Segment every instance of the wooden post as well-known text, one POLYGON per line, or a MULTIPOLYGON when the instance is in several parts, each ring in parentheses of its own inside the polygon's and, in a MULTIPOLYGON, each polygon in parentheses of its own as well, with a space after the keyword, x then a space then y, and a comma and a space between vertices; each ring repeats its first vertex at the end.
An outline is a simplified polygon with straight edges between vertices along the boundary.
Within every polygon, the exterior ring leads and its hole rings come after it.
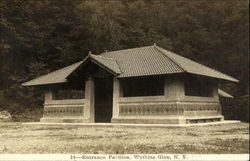
POLYGON ((95 98, 94 91, 94 82, 93 78, 90 77, 86 80, 85 85, 85 96, 86 104, 84 106, 84 118, 85 122, 91 122, 91 123, 95 121, 94 116, 94 96, 95 98))
POLYGON ((52 91, 51 90, 47 90, 45 91, 44 100, 45 105, 47 102, 51 102, 52 100, 52 91))
POLYGON ((120 83, 118 79, 116 78, 114 78, 113 81, 113 114, 112 119, 115 118, 117 118, 119 115, 119 104, 118 100, 120 96, 121 89, 120 88, 120 83))
POLYGON ((184 93, 184 83, 182 79, 180 78, 182 77, 175 76, 167 77, 166 75, 165 79, 164 88, 164 92, 165 98, 166 96, 168 100, 173 101, 178 101, 183 99, 185 94, 184 93))

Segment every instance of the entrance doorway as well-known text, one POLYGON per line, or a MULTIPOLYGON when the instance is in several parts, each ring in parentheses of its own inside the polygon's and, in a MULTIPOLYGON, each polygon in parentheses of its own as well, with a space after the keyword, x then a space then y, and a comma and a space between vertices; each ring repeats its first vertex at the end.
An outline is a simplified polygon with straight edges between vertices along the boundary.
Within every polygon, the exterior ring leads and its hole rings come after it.
POLYGON ((94 89, 95 95, 94 107, 95 109, 95 122, 111 122, 112 115, 113 99, 113 81, 112 77, 104 77, 100 78, 95 78, 94 81, 95 91, 94 89))

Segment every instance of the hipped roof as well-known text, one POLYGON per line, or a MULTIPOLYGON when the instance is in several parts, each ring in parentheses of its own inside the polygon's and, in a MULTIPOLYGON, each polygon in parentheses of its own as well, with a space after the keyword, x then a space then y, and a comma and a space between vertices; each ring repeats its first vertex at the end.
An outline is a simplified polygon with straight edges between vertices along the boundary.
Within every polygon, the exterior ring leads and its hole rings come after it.
POLYGON ((85 61, 91 61, 99 66, 104 69, 112 73, 115 77, 120 78, 155 75, 159 75, 177 73, 190 73, 220 79, 229 81, 238 82, 238 80, 232 77, 215 70, 193 61, 189 59, 173 53, 155 45, 153 46, 149 46, 137 48, 106 52, 98 55, 89 54, 85 59, 81 61, 61 69, 55 71, 27 82, 23 83, 24 86, 30 86, 52 84, 62 83, 67 82, 67 79, 70 75, 73 72, 81 66, 84 67, 85 61))

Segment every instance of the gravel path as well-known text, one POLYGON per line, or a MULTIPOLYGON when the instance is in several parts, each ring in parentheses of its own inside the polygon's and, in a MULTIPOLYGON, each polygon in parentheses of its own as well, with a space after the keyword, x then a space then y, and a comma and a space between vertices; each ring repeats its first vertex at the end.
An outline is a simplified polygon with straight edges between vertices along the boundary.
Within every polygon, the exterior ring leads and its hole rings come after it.
POLYGON ((198 127, 166 127, 162 128, 158 127, 138 127, 134 128, 128 127, 105 127, 57 126, 35 125, 23 125, 20 123, 0 123, 0 153, 89 153, 94 154, 102 153, 117 154, 128 153, 132 154, 139 153, 195 153, 199 154, 222 153, 249 153, 249 127, 247 123, 241 123, 218 125, 198 127))

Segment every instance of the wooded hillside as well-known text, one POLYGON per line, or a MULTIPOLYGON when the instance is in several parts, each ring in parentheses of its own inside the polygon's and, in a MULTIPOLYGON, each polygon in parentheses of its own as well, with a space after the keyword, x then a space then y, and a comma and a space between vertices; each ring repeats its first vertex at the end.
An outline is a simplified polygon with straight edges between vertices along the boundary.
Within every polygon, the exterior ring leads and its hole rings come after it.
POLYGON ((0 110, 5 109, 11 112, 13 116, 41 109, 43 101, 43 97, 41 91, 37 89, 22 87, 21 83, 54 70, 81 60, 91 51, 95 54, 108 50, 113 50, 130 48, 151 45, 155 43, 159 46, 199 62, 236 78, 241 81, 238 83, 229 83, 223 84, 220 88, 232 94, 235 98, 230 100, 223 100, 223 109, 226 119, 237 119, 249 121, 248 108, 248 102, 249 96, 248 92, 249 72, 248 56, 249 36, 248 30, 249 26, 249 9, 247 0, 221 0, 213 1, 159 0, 150 1, 142 0, 137 1, 123 0, 118 1, 85 0, 0 0, 0 11, 1 15, 0 22, 0 110))

